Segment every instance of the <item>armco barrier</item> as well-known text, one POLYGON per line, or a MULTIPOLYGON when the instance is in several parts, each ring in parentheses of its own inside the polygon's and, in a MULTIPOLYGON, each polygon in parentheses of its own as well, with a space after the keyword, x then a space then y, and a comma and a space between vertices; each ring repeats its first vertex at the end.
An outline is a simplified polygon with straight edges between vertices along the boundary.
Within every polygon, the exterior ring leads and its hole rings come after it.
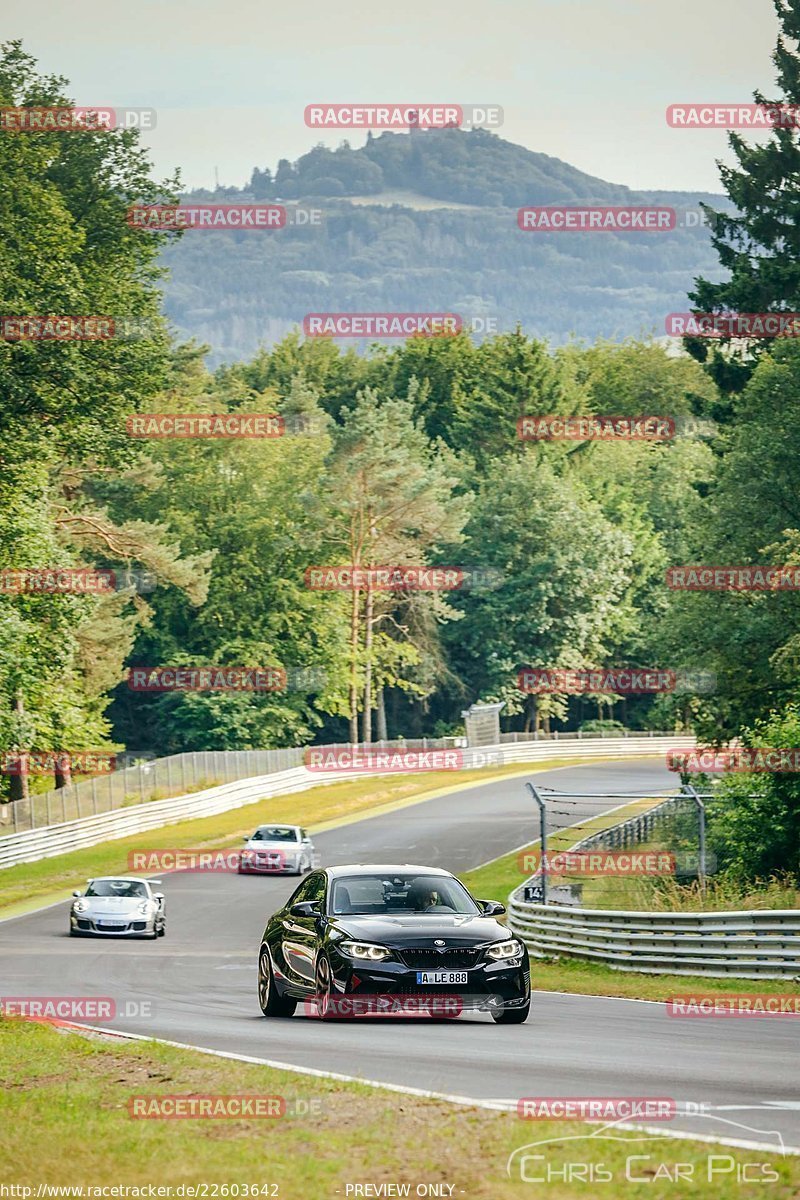
MULTIPOLYGON (((176 823, 187 819, 208 816, 254 803, 259 800, 306 790, 324 783, 364 777, 362 772, 340 772, 326 776, 308 771, 305 767, 294 767, 288 770, 225 784, 200 792, 164 800, 156 800, 62 823, 0 837, 0 869, 59 855, 70 851, 176 823)), ((642 736, 620 738, 578 739, 527 743, 463 749, 464 767, 487 767, 516 762, 535 762, 551 758, 611 758, 663 754, 669 749, 686 749, 694 746, 694 738, 684 736, 642 736)))
POLYGON ((523 902, 513 894, 509 899, 509 928, 526 943, 533 957, 567 956, 601 963, 618 970, 646 973, 740 978, 744 979, 800 977, 800 910, 772 910, 695 913, 647 912, 577 909, 523 902))

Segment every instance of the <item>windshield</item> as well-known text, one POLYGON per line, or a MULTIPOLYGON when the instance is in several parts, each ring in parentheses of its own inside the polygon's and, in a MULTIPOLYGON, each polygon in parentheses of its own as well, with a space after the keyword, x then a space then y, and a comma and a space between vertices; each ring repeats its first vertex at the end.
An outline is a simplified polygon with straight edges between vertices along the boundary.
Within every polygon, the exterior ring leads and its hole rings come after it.
POLYGON ((263 827, 257 828, 251 840, 259 840, 271 842, 294 842, 299 840, 297 831, 290 827, 263 827))
POLYGON ((86 892, 85 896, 108 897, 141 898, 146 898, 148 894, 146 886, 142 881, 124 880, 98 880, 91 883, 86 892))
POLYGON ((332 886, 331 914, 362 914, 367 915, 424 913, 478 915, 480 910, 462 885, 453 877, 408 873, 390 875, 381 874, 352 876, 335 879, 332 886))

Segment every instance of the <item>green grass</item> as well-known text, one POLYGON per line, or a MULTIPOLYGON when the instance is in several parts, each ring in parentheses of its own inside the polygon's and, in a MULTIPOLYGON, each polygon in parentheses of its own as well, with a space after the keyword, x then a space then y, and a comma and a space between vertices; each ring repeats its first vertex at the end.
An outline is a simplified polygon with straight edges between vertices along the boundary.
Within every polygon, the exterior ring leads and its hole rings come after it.
MULTIPOLYGON (((583 894, 583 905, 588 908, 612 908, 636 911, 693 912, 738 911, 772 909, 792 909, 800 907, 800 895, 794 880, 773 878, 748 886, 741 885, 726 877, 708 877, 703 888, 697 879, 682 884, 673 875, 661 876, 599 876, 586 879, 583 894)), ((662 843, 643 843, 640 850, 668 851, 670 847, 662 843)))
POLYGON ((266 799, 214 816, 189 820, 125 838, 0 871, 0 916, 9 916, 67 898, 72 890, 83 886, 92 876, 127 871, 127 858, 130 851, 146 849, 234 847, 258 824, 269 821, 284 821, 304 825, 314 832, 396 806, 417 802, 433 795, 510 776, 524 776, 554 767, 598 760, 552 759, 534 764, 512 764, 505 767, 476 770, 430 772, 408 775, 364 778, 321 785, 307 791, 266 799))
MULTIPOLYGON (((532 873, 528 870, 522 870, 520 864, 523 854, 536 850, 539 846, 539 838, 521 850, 512 852, 459 876, 473 894, 485 899, 494 899, 505 903, 509 894, 532 873)), ((616 811, 612 817, 602 815, 588 818, 578 825, 556 831, 548 836, 548 852, 552 853, 569 849, 579 841, 614 824, 644 812, 662 802, 662 798, 647 797, 635 800, 616 811)))
POLYGON ((655 1195, 691 1195, 699 1200, 749 1200, 766 1194, 763 1184, 735 1185, 735 1170, 720 1170, 735 1163, 765 1163, 775 1176, 768 1189, 769 1200, 793 1200, 800 1188, 800 1157, 782 1157, 769 1151, 735 1150, 686 1140, 650 1139, 615 1128, 614 1136, 635 1142, 588 1139, 599 1127, 573 1122, 521 1120, 516 1116, 220 1059, 153 1043, 110 1042, 59 1032, 45 1025, 0 1018, 0 1178, 7 1185, 36 1186, 148 1186, 277 1184, 278 1200, 319 1200, 345 1196, 347 1184, 409 1183, 412 1197, 419 1183, 443 1183, 452 1187, 452 1196, 481 1200, 504 1200, 535 1195, 530 1183, 506 1176, 508 1155, 534 1141, 558 1138, 558 1143, 534 1149, 548 1159, 537 1170, 561 1170, 565 1160, 604 1165, 615 1181, 607 1191, 559 1180, 546 1187, 547 1200, 576 1200, 600 1194, 652 1200, 655 1195), (162 1095, 255 1095, 285 1098, 288 1115, 271 1119, 133 1119, 128 1105, 131 1097, 162 1095), (652 1171, 661 1162, 672 1172, 676 1163, 690 1164, 694 1179, 689 1193, 666 1184, 654 1189, 652 1171), (650 1154, 650 1163, 635 1162, 647 1182, 625 1182, 627 1156, 650 1154), (710 1157, 717 1158, 718 1177, 707 1181, 710 1157), (313 1117, 291 1114, 312 1108, 313 1117))

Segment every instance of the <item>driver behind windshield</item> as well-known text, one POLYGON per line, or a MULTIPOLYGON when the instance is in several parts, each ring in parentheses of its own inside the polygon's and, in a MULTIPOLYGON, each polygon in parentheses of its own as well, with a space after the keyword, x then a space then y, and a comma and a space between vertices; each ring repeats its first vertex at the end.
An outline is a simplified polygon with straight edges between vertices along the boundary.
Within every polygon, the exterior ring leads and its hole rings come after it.
POLYGON ((414 911, 423 912, 443 907, 439 892, 424 883, 412 885, 408 892, 408 904, 414 911))

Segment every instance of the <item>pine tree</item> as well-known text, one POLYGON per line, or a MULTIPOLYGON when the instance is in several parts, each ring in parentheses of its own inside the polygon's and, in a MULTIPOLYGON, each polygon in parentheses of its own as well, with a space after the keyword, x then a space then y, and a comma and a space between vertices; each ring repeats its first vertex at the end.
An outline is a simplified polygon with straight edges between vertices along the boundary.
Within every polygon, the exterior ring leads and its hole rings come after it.
MULTIPOLYGON (((800 311, 800 0, 773 0, 782 27, 773 57, 782 99, 769 102, 759 91, 753 94, 757 104, 791 106, 795 122, 776 126, 765 144, 751 144, 735 132, 729 133, 729 143, 739 167, 719 164, 723 186, 739 214, 720 213, 704 205, 712 231, 712 242, 722 266, 730 272, 730 279, 716 284, 699 277, 690 298, 696 312, 732 312, 800 311)), ((768 349, 769 341, 730 344, 730 338, 715 339, 711 346, 706 338, 686 338, 686 349, 699 361, 704 362, 724 393, 740 392, 749 378, 760 355, 768 349)))

